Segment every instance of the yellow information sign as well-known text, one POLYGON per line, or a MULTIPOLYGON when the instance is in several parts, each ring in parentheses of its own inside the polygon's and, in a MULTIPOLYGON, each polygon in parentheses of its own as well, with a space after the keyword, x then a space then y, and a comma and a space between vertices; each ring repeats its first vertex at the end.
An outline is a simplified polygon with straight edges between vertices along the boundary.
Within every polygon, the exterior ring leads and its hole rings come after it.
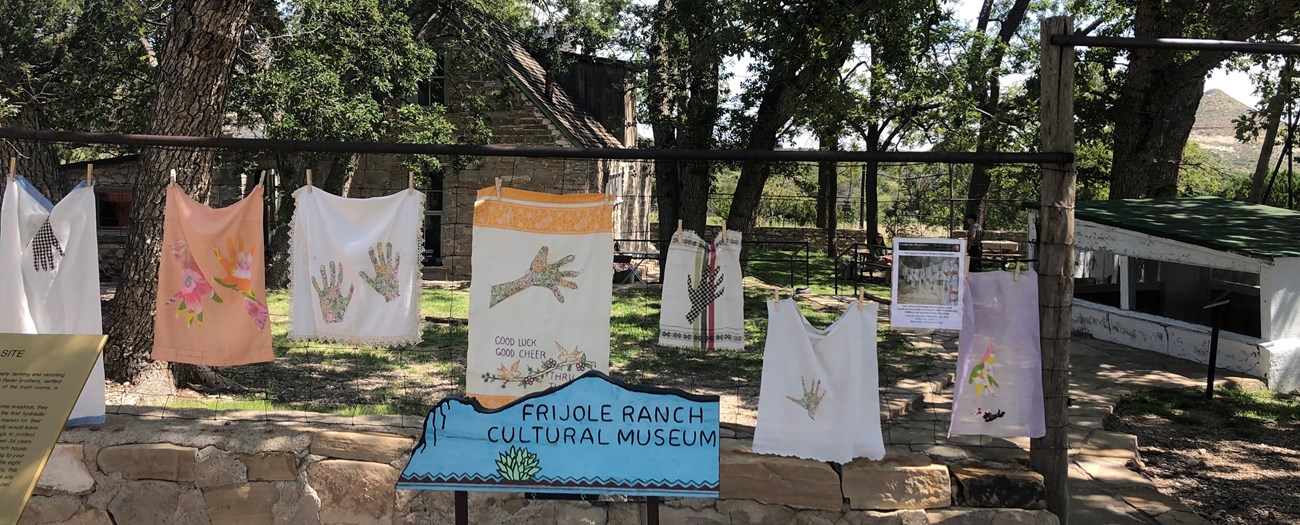
POLYGON ((56 442, 107 339, 104 335, 44 335, 0 334, 0 525, 16 524, 56 442))

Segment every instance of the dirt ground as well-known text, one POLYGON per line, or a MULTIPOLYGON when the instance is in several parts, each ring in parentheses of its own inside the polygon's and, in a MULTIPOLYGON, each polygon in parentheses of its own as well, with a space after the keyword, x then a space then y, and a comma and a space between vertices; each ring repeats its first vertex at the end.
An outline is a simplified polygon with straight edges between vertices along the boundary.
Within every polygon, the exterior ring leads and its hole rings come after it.
POLYGON ((1283 419, 1272 421, 1247 417, 1225 418, 1194 406, 1179 406, 1169 414, 1152 414, 1142 410, 1126 411, 1122 405, 1108 427, 1137 436, 1144 465, 1143 473, 1153 479, 1161 492, 1177 497, 1214 523, 1237 525, 1300 524, 1300 421, 1283 419))

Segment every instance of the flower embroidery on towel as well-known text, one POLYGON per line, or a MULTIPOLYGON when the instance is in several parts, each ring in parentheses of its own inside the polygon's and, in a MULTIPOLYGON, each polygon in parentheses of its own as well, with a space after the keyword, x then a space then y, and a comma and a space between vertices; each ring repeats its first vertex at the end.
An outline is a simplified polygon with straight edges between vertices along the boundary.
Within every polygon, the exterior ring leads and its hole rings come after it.
POLYGON ((209 283, 193 258, 186 241, 182 240, 169 245, 169 250, 182 266, 181 289, 168 300, 168 304, 179 302, 180 304, 176 312, 176 317, 180 318, 181 312, 185 312, 186 326, 192 326, 196 321, 201 325, 203 321, 203 299, 210 298, 216 303, 223 302, 209 283))
POLYGON ((976 389, 976 397, 982 396, 986 393, 991 396, 996 395, 995 392, 999 385, 992 373, 995 358, 994 353, 994 347, 990 344, 981 360, 971 370, 968 376, 968 384, 974 384, 976 389))
POLYGON ((219 263, 226 272, 226 277, 213 279, 217 284, 235 291, 243 295, 246 311, 260 332, 264 330, 269 316, 268 310, 264 303, 257 301, 253 291, 252 275, 254 260, 254 249, 250 246, 246 248, 244 240, 242 236, 236 239, 226 238, 226 250, 223 254, 220 248, 214 249, 214 253, 219 263))

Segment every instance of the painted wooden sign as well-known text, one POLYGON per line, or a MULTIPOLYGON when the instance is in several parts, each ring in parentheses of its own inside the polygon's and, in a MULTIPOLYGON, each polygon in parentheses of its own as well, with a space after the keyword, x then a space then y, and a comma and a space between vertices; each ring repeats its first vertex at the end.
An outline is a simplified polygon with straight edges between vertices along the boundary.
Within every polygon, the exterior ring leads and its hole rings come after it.
POLYGON ((591 370, 568 383, 523 397, 497 409, 485 409, 475 400, 462 397, 447 398, 437 403, 426 418, 424 433, 396 486, 402 489, 490 491, 641 496, 717 497, 719 484, 719 397, 694 395, 677 390, 628 385, 591 370))

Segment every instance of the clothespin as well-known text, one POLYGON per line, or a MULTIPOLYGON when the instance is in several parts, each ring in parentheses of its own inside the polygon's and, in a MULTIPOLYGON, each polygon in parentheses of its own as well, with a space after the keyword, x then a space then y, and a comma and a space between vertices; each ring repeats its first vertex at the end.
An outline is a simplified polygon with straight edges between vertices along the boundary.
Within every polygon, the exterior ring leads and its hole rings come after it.
POLYGON ((683 237, 683 220, 678 218, 677 225, 677 229, 676 233, 677 235, 677 241, 681 244, 683 237))
POLYGON ((495 177, 495 189, 496 197, 501 198, 501 192, 502 186, 501 177, 495 177))
POLYGON ((860 311, 864 310, 864 292, 860 289, 857 293, 857 309, 860 311))
POLYGON ((9 160, 8 182, 14 182, 16 175, 16 166, 17 158, 12 156, 9 160))
POLYGON ((176 184, 177 179, 177 175, 176 168, 175 170, 174 168, 170 170, 170 179, 172 185, 176 184))
POLYGON ((725 218, 721 223, 721 240, 725 243, 727 239, 727 226, 725 218))
POLYGON ((780 303, 781 299, 780 294, 780 288, 776 288, 774 291, 774 299, 773 299, 775 310, 778 311, 780 310, 780 303))
POLYGON ((307 191, 310 192, 312 191, 313 183, 313 174, 312 169, 306 169, 306 179, 307 191))
POLYGON ((88 163, 86 166, 86 172, 85 176, 86 184, 87 188, 91 187, 93 178, 93 163, 88 163))
POLYGON ((413 171, 408 171, 408 192, 412 195, 414 192, 414 176, 413 171))
POLYGON ((1013 275, 1013 280, 1018 282, 1021 272, 1021 266, 1019 262, 1015 263, 1015 267, 1013 275))

